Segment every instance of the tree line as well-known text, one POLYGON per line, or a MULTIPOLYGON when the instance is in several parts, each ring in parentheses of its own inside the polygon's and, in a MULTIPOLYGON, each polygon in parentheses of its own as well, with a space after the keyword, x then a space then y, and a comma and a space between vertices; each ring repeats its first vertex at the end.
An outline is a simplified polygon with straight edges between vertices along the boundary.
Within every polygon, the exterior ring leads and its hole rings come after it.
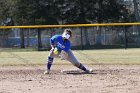
POLYGON ((0 15, 1 15, 0 19, 1 25, 8 19, 6 18, 11 18, 12 22, 14 22, 10 25, 36 25, 40 24, 44 25, 49 24, 64 24, 85 23, 89 23, 116 22, 121 22, 122 20, 126 22, 130 22, 136 20, 133 18, 134 14, 130 12, 130 9, 125 5, 125 1, 115 0, 71 0, 0 0, 0 15))
MULTIPOLYGON (((135 5, 133 7, 129 3, 128 1, 132 1, 132 0, 0 0, 0 25, 44 25, 63 24, 81 24, 92 23, 96 23, 125 22, 135 22, 140 20, 138 9, 138 0, 133 0, 133 4, 135 5)), ((20 32, 21 36, 21 40, 22 42, 21 47, 24 47, 24 35, 23 31, 20 32)), ((38 31, 39 42, 40 41, 41 39, 41 31, 38 31)), ((101 31, 100 28, 98 32, 100 36, 101 31)), ((39 46, 41 47, 41 43, 40 42, 39 46)), ((5 32, 2 32, 1 30, 1 32, 5 34, 5 32)), ((85 35, 87 34, 85 30, 85 35)), ((140 32, 139 35, 140 37, 140 32)))

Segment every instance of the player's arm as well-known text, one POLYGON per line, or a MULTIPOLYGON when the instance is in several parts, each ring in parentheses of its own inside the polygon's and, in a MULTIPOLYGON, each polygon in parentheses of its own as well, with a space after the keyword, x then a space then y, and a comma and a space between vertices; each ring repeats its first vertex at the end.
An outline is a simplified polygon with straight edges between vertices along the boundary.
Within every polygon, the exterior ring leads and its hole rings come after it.
POLYGON ((50 39, 50 44, 52 49, 54 50, 55 46, 55 42, 57 37, 56 35, 54 36, 50 39))

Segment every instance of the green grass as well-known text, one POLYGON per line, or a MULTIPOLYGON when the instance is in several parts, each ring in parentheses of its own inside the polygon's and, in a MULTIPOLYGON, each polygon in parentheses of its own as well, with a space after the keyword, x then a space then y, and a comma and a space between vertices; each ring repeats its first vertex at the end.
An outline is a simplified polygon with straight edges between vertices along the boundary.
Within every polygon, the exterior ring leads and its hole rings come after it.
MULTIPOLYGON (((140 49, 136 48, 138 49, 126 49, 128 50, 122 49, 115 49, 97 50, 74 50, 73 52, 74 54, 81 63, 88 64, 136 64, 140 65, 140 49)), ((45 64, 47 60, 47 57, 49 52, 47 51, 21 51, 23 52, 17 51, 13 51, 9 50, 11 51, 1 51, 0 54, 0 63, 1 67, 3 65, 36 65, 45 64)), ((67 61, 63 61, 57 58, 54 60, 54 64, 71 64, 67 61)))
POLYGON ((31 51, 29 52, 33 51, 37 51, 37 48, 0 48, 0 52, 20 52, 31 51))

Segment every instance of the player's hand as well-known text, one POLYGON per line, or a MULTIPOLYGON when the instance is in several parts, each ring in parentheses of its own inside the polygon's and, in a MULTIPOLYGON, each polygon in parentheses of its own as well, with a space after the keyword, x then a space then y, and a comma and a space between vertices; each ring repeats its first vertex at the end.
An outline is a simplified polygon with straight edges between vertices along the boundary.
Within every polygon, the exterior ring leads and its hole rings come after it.
POLYGON ((51 50, 54 51, 55 47, 54 45, 51 45, 51 50))

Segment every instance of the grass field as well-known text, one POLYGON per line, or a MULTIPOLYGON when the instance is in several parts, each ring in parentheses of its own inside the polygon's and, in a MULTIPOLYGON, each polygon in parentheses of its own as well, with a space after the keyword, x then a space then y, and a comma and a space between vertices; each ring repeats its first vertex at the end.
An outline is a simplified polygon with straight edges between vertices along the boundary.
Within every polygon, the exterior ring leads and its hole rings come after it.
MULTIPOLYGON (((115 49, 97 50, 74 50, 73 52, 77 58, 81 63, 88 64, 137 64, 135 65, 140 64, 140 49, 136 48, 138 49, 115 49)), ((47 59, 48 53, 50 52, 46 51, 36 51, 28 49, 22 50, 19 49, 15 50, 9 49, 7 50, 1 49, 0 56, 0 64, 1 66, 4 65, 37 65, 45 64, 47 59)), ((57 59, 54 60, 54 64, 69 64, 69 62, 65 61, 63 61, 57 58, 57 59)))

